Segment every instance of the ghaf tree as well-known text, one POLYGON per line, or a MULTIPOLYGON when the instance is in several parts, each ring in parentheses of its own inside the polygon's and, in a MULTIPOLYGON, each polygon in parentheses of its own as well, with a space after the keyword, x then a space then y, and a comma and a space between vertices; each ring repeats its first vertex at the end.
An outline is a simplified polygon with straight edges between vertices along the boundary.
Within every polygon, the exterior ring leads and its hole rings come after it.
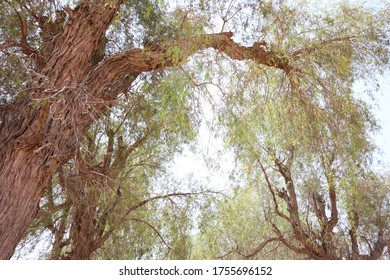
MULTIPOLYGON (((312 59, 328 55, 326 50, 339 48, 341 57, 351 58, 345 63, 358 68, 370 64, 384 65, 386 54, 382 38, 383 29, 380 23, 352 29, 353 34, 338 34, 348 31, 342 25, 338 26, 332 18, 324 18, 323 33, 311 33, 290 14, 299 11, 281 9, 288 4, 271 1, 262 3, 255 1, 248 3, 256 18, 264 18, 264 27, 278 11, 285 21, 260 30, 244 20, 242 27, 259 34, 251 34, 252 43, 247 46, 235 42, 232 38, 234 33, 225 31, 240 10, 245 17, 245 9, 239 5, 234 6, 232 1, 221 15, 223 23, 221 32, 207 34, 190 19, 193 10, 174 11, 173 16, 177 22, 164 22, 163 13, 154 12, 155 4, 149 1, 99 0, 80 1, 77 5, 65 6, 59 1, 6 0, 1 5, 1 62, 3 67, 2 76, 0 112, 0 143, 0 258, 6 259, 11 257, 16 246, 37 214, 40 200, 51 183, 54 173, 74 158, 81 141, 91 126, 104 114, 114 108, 121 94, 126 93, 136 79, 146 72, 159 71, 182 65, 188 58, 201 50, 211 48, 223 54, 225 59, 237 61, 252 61, 256 65, 277 70, 291 86, 292 90, 299 88, 304 79, 326 83, 327 77, 320 76, 334 61, 325 60, 322 68, 305 69, 304 65, 310 65, 312 59), (126 40, 134 40, 134 44, 125 43, 119 48, 113 47, 115 39, 120 43, 124 36, 106 37, 128 14, 142 27, 130 36, 131 27, 124 28, 127 33, 126 40), (286 32, 289 24, 296 27, 293 41, 286 32), (369 54, 373 60, 364 58, 369 54), (137 42, 137 36, 144 37, 137 42)), ((216 5, 199 2, 195 10, 212 13, 216 5)), ((302 106, 310 110, 310 103, 305 103, 305 91, 301 90, 302 106)), ((361 19, 350 17, 353 24, 361 19)))

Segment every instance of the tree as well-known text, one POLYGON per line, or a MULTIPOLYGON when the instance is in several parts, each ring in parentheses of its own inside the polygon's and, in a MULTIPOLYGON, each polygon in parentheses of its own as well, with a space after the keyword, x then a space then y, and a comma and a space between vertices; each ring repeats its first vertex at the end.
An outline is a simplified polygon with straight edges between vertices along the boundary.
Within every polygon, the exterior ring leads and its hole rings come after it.
MULTIPOLYGON (((181 69, 185 76, 192 72, 193 85, 202 88, 195 79, 204 73, 193 65, 197 62, 184 63, 191 57, 196 57, 203 49, 205 56, 210 55, 210 48, 221 54, 219 67, 223 68, 228 65, 245 68, 245 76, 237 77, 230 84, 234 90, 248 79, 273 86, 281 79, 284 91, 279 91, 278 102, 296 115, 303 111, 307 117, 309 130, 321 121, 336 119, 340 122, 350 121, 352 117, 336 105, 353 106, 358 102, 349 97, 353 78, 365 77, 367 67, 379 71, 387 62, 385 11, 376 14, 361 7, 340 6, 340 13, 312 17, 310 9, 282 1, 249 1, 246 6, 232 1, 226 6, 215 3, 194 2, 190 9, 179 8, 169 14, 166 7, 150 1, 112 0, 87 0, 65 5, 60 1, 5 0, 1 4, 1 61, 3 69, 1 73, 0 140, 0 259, 11 258, 15 248, 39 212, 39 203, 56 178, 59 182, 68 164, 78 157, 84 137, 103 116, 115 111, 123 100, 134 101, 130 88, 138 81, 147 81, 152 78, 147 72, 166 74, 172 68, 181 69), (206 25, 214 11, 219 11, 223 26, 218 33, 208 32, 213 27, 206 25), (233 40, 234 33, 226 30, 234 27, 241 37, 240 44, 233 40), (261 80, 265 71, 274 73, 270 80, 261 80), (322 117, 314 123, 309 119, 317 114, 322 117)), ((337 136, 341 130, 328 125, 329 133, 337 136)), ((355 131, 365 139, 364 126, 355 131)), ((136 117, 142 108, 130 108, 136 117)), ((235 104, 242 101, 238 98, 228 100, 235 104)), ((357 116, 364 116, 365 111, 356 111, 357 116)), ((229 86, 220 85, 224 92, 229 86)), ((119 110, 119 114, 126 114, 126 110, 119 110)))
POLYGON ((376 174, 365 172, 354 174, 346 174, 347 170, 335 168, 332 173, 322 172, 320 164, 306 170, 301 169, 304 165, 301 159, 293 159, 291 167, 277 159, 272 162, 272 156, 259 162, 252 153, 253 163, 248 157, 244 162, 250 161, 251 171, 244 170, 248 177, 246 187, 242 187, 228 199, 213 201, 201 219, 201 234, 196 238, 195 246, 196 258, 249 259, 340 259, 364 260, 389 259, 390 234, 388 230, 389 216, 389 178, 378 178, 376 174))

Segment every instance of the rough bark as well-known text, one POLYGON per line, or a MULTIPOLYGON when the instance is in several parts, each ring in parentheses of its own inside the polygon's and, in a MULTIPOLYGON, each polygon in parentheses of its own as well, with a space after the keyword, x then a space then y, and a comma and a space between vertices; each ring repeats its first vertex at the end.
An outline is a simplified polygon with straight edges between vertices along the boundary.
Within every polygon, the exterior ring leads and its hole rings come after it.
MULTIPOLYGON (((80 141, 92 123, 110 107, 114 105, 118 94, 123 87, 115 85, 130 85, 124 80, 133 80, 144 71, 161 70, 175 65, 178 61, 171 60, 165 47, 155 47, 149 50, 135 49, 111 55, 99 62, 96 58, 96 53, 101 47, 105 39, 105 33, 116 15, 122 1, 117 0, 115 5, 94 4, 87 2, 73 10, 66 8, 69 18, 62 28, 54 28, 51 40, 43 39, 46 25, 45 20, 38 19, 42 29, 42 49, 33 51, 24 41, 21 50, 33 54, 36 60, 36 76, 43 78, 39 81, 38 86, 27 88, 24 92, 24 97, 17 98, 13 103, 0 108, 0 139, 1 143, 0 154, 0 259, 10 259, 15 248, 34 218, 39 207, 39 202, 57 169, 73 157, 80 141)), ((240 46, 231 39, 232 33, 226 32, 219 34, 211 34, 179 41, 175 45, 186 50, 183 54, 182 61, 197 51, 206 48, 213 48, 236 60, 250 59, 268 66, 280 68, 288 73, 293 69, 285 59, 281 59, 255 44, 251 47, 240 46)))
POLYGON ((84 103, 89 97, 85 94, 80 96, 80 82, 93 67, 91 59, 101 39, 104 35, 116 12, 114 8, 100 6, 94 7, 87 4, 69 12, 70 18, 65 27, 57 36, 56 43, 43 69, 39 69, 42 75, 49 81, 37 88, 26 90, 28 97, 18 99, 13 103, 2 109, 0 127, 1 131, 0 170, 0 259, 9 259, 12 255, 16 246, 37 213, 39 202, 54 172, 74 154, 78 142, 98 113, 85 111, 84 103))

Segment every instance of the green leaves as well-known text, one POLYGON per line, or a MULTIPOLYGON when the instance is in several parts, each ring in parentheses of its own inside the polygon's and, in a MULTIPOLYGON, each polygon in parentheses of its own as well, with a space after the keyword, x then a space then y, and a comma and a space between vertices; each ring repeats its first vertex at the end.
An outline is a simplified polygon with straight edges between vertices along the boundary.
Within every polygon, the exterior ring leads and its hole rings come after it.
MULTIPOLYGON (((234 82, 244 86, 234 88, 225 98, 224 106, 219 113, 220 124, 224 127, 226 141, 235 149, 243 187, 261 188, 263 198, 273 193, 275 199, 269 198, 269 205, 255 205, 264 212, 273 229, 273 234, 309 248, 323 241, 312 239, 304 242, 294 239, 295 222, 291 222, 290 228, 283 215, 296 219, 296 215, 304 226, 301 230, 309 232, 325 231, 327 224, 335 221, 336 214, 341 217, 355 209, 355 204, 366 203, 361 195, 364 183, 371 172, 371 158, 375 147, 370 137, 378 128, 369 106, 353 92, 354 81, 363 78, 369 80, 372 73, 367 73, 367 67, 378 74, 387 67, 388 49, 371 32, 378 34, 385 32, 387 23, 382 19, 373 22, 373 12, 358 6, 341 5, 337 11, 325 12, 323 16, 316 15, 311 8, 276 4, 270 1, 263 15, 265 19, 263 28, 265 40, 270 43, 273 52, 286 57, 292 66, 288 74, 271 68, 264 68, 248 63, 249 71, 245 70, 235 77, 241 82, 234 82), (285 163, 293 179, 284 185, 286 179, 275 164, 276 160, 285 163), (294 195, 298 197, 299 204, 295 212, 290 210, 294 195), (332 210, 332 215, 321 211, 322 204, 332 210), (293 188, 295 193, 283 193, 283 188, 293 188)), ((370 220, 369 216, 380 209, 367 207, 358 214, 360 218, 370 220)), ((353 219, 347 225, 338 223, 336 232, 348 232, 349 227, 355 227, 353 219)), ((221 232, 233 229, 235 225, 223 224, 221 232)), ((367 196, 378 202, 375 192, 368 191, 367 196)), ((250 248, 242 240, 235 247, 250 248)), ((221 215, 230 211, 222 208, 216 212, 221 215)), ((342 247, 337 247, 337 254, 342 254, 342 247)), ((356 226, 360 230, 364 228, 361 224, 356 226)), ((354 242, 345 237, 344 242, 354 242)), ((233 240, 236 233, 229 235, 233 240)), ((372 243, 376 238, 371 234, 372 243)))
MULTIPOLYGON (((62 257, 61 252, 69 251, 78 235, 66 235, 78 228, 72 225, 88 217, 82 225, 91 225, 87 235, 100 249, 94 257, 118 256, 137 259, 161 257, 166 258, 301 258, 299 247, 320 255, 323 246, 338 253, 321 257, 347 256, 353 241, 348 232, 369 233, 367 244, 375 244, 375 237, 387 227, 388 206, 382 201, 387 201, 388 182, 371 172, 371 158, 375 148, 370 136, 379 128, 369 105, 353 92, 354 83, 363 79, 368 82, 388 68, 388 10, 374 11, 358 5, 339 3, 319 10, 308 1, 191 1, 192 5, 172 7, 163 1, 138 1, 128 0, 124 2, 106 35, 109 41, 105 50, 98 50, 101 55, 111 54, 107 61, 129 49, 147 56, 156 55, 156 72, 137 74, 137 79, 131 81, 116 100, 101 104, 106 113, 90 127, 85 139, 80 140, 75 156, 55 175, 51 191, 42 201, 42 208, 49 213, 31 231, 32 235, 49 227, 55 240, 52 257, 62 257), (227 148, 233 148, 237 169, 229 198, 201 200, 176 200, 170 197, 151 203, 150 198, 176 188, 178 181, 162 179, 171 176, 164 168, 182 148, 196 140, 202 117, 212 119, 213 129, 223 136, 227 148), (204 44, 215 48, 198 51, 205 38, 216 38, 215 44, 204 44), (258 250, 260 244, 270 246, 272 254, 258 250), (199 228, 194 229, 194 216, 200 215, 199 228), (256 61, 233 60, 254 57, 256 61), (156 177, 161 179, 158 186, 153 185, 156 177), (297 227, 308 236, 297 234, 297 227), (205 29, 209 33, 226 32, 205 36, 205 29), (214 111, 202 114, 204 108, 214 111), (203 109, 201 102, 210 101, 203 109)), ((23 54, 22 38, 43 55, 42 27, 63 28, 62 22, 51 26, 57 20, 55 11, 60 2, 46 1, 29 9, 9 1, 0 5, 7 12, 0 16, 3 27, 1 31, 0 106, 6 105, 30 87, 27 69, 21 69, 22 62, 36 70, 30 55, 23 54), (25 18, 28 25, 27 31, 20 28, 25 18)), ((104 9, 115 8, 116 1, 105 1, 104 9)), ((83 87, 75 77, 75 91, 83 87)), ((371 247, 359 240, 361 248, 371 247)), ((96 102, 87 94, 85 101, 96 102)), ((120 69, 131 74, 132 69, 120 69)))

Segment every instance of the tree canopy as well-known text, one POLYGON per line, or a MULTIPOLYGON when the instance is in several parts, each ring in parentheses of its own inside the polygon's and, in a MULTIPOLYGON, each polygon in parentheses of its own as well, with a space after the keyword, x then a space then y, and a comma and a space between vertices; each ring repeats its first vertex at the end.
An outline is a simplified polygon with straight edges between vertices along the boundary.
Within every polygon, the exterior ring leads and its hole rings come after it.
POLYGON ((29 248, 41 250, 40 258, 59 259, 215 259, 388 259, 390 255, 390 182, 388 176, 373 169, 373 155, 376 149, 372 136, 380 127, 369 104, 354 91, 354 84, 362 81, 370 88, 373 99, 379 90, 376 78, 389 70, 389 3, 373 8, 363 3, 341 1, 320 7, 312 1, 265 0, 181 1, 83 0, 79 1, 47 0, 5 0, 0 3, 0 258, 23 257, 29 248), (225 149, 233 151, 235 166, 225 193, 188 178, 186 182, 175 181, 167 166, 187 145, 196 148, 198 136, 206 125, 224 141, 225 149))

